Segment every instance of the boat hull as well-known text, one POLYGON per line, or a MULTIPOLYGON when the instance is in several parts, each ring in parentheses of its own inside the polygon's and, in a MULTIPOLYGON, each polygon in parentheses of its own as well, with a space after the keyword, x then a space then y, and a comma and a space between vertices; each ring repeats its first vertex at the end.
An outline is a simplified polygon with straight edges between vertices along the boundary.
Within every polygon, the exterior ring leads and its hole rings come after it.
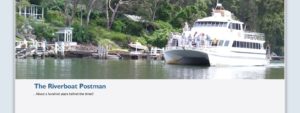
POLYGON ((174 64, 193 65, 214 66, 256 66, 265 65, 269 64, 269 60, 265 58, 265 55, 256 56, 252 56, 247 54, 242 54, 232 53, 224 54, 212 52, 210 52, 207 50, 189 50, 179 49, 177 50, 169 50, 165 51, 164 56, 166 63, 170 64, 174 64))
POLYGON ((169 50, 164 52, 164 56, 166 63, 171 64, 176 64, 193 65, 201 65, 208 66, 210 65, 209 61, 208 54, 204 52, 191 50, 169 50))

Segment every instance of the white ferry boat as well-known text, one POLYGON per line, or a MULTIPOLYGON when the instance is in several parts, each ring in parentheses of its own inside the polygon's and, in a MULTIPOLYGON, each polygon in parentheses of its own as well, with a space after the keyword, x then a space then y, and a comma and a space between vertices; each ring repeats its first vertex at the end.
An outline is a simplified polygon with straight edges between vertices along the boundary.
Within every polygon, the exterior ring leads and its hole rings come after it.
POLYGON ((265 48, 264 45, 265 41, 263 33, 249 32, 244 31, 244 27, 243 22, 241 22, 232 18, 232 13, 224 8, 219 2, 216 7, 213 9, 212 16, 206 17, 195 21, 193 27, 190 29, 186 28, 183 33, 179 34, 172 33, 168 41, 164 55, 166 63, 173 64, 201 65, 214 66, 220 65, 239 66, 268 65, 270 59, 268 54, 270 50, 265 48))

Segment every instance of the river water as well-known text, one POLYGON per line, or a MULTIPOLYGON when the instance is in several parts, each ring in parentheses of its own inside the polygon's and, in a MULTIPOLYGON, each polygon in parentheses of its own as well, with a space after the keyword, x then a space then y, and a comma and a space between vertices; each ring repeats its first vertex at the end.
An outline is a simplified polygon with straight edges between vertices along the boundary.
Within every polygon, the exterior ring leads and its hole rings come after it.
POLYGON ((16 78, 19 79, 284 79, 284 63, 281 62, 273 63, 267 66, 235 67, 207 67, 197 66, 175 65, 171 65, 167 64, 163 61, 149 60, 101 60, 84 58, 64 59, 55 59, 51 58, 41 59, 36 59, 29 58, 25 59, 16 59, 16 78))

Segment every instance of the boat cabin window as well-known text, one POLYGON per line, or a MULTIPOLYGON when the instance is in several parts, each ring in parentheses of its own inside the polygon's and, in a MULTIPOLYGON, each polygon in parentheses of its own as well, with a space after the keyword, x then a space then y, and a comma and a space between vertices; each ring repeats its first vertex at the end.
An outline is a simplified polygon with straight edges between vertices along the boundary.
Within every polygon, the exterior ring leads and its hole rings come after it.
POLYGON ((227 26, 227 22, 217 22, 207 21, 203 22, 204 21, 200 22, 196 22, 194 23, 194 27, 226 27, 227 26))
POLYGON ((230 23, 228 28, 230 29, 241 30, 241 28, 240 24, 236 23, 230 23))
POLYGON ((227 40, 214 40, 216 41, 212 41, 212 46, 223 46, 227 47, 229 45, 229 41, 227 40))
POLYGON ((246 48, 250 48, 250 42, 248 43, 246 43, 246 48))
POLYGON ((218 44, 218 46, 222 46, 224 41, 222 40, 220 40, 218 44))
MULTIPOLYGON (((261 49, 261 45, 258 43, 250 42, 238 41, 234 41, 232 45, 232 47, 238 48, 242 48, 257 49, 261 49)), ((226 46, 226 41, 225 44, 226 46)))
POLYGON ((171 43, 171 46, 178 46, 178 39, 173 39, 171 43))
POLYGON ((246 48, 246 42, 240 42, 241 49, 242 48, 246 48))
POLYGON ((229 41, 227 40, 226 39, 224 46, 228 46, 229 45, 229 41))

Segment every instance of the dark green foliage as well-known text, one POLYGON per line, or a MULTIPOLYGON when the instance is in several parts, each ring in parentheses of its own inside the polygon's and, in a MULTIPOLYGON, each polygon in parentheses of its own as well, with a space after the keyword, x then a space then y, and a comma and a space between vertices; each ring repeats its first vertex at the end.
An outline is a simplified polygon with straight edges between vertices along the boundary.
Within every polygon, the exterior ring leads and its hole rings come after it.
POLYGON ((81 23, 76 22, 78 23, 74 22, 73 26, 72 24, 73 30, 73 41, 80 42, 88 42, 87 38, 86 37, 86 32, 87 32, 85 28, 84 27, 79 24, 81 23))
POLYGON ((34 22, 31 24, 34 30, 33 32, 36 36, 37 40, 41 40, 45 39, 49 41, 52 41, 55 37, 55 29, 51 26, 50 25, 45 23, 34 22))
POLYGON ((45 20, 53 25, 53 26, 62 27, 64 26, 64 14, 62 12, 54 10, 49 10, 48 12, 47 10, 47 15, 45 15, 45 20))
POLYGON ((272 51, 279 55, 284 55, 283 46, 284 48, 284 0, 265 0, 257 2, 258 6, 260 12, 258 13, 259 17, 258 25, 260 29, 260 31, 264 32, 266 36, 266 40, 271 46, 272 51))
POLYGON ((63 12, 64 10, 64 6, 65 0, 40 0, 43 1, 39 4, 43 7, 47 9, 45 10, 57 10, 63 12))
POLYGON ((166 1, 162 1, 164 2, 160 2, 160 4, 157 10, 157 14, 156 15, 159 20, 166 21, 170 21, 172 17, 172 14, 174 10, 173 11, 173 6, 169 3, 166 1))
POLYGON ((127 35, 119 32, 109 31, 107 29, 100 27, 88 27, 87 30, 86 38, 92 42, 97 42, 104 39, 108 39, 115 42, 117 44, 122 47, 127 47, 127 45, 130 41, 141 40, 141 39, 135 36, 127 35))
POLYGON ((41 4, 43 0, 30 0, 28 1, 32 4, 41 5, 41 4))
POLYGON ((24 17, 17 14, 16 17, 16 26, 17 28, 21 28, 24 24, 25 22, 25 18, 24 17))
POLYGON ((176 16, 171 22, 172 25, 174 25, 174 27, 179 28, 183 27, 184 22, 193 23, 195 20, 203 17, 207 15, 206 14, 204 11, 199 10, 199 7, 195 6, 189 6, 185 8, 179 12, 176 16))
MULTIPOLYGON (((109 43, 113 45, 117 44, 122 47, 127 47, 128 43, 138 40, 142 43, 154 46, 164 47, 170 32, 179 31, 183 26, 185 21, 191 25, 197 19, 211 15, 211 9, 215 7, 217 0, 130 0, 128 4, 120 6, 113 24, 111 30, 107 30, 107 21, 105 9, 105 1, 96 1, 90 16, 89 24, 86 23, 88 4, 89 0, 80 0, 77 8, 73 9, 71 0, 67 6, 69 11, 67 15, 70 16, 71 11, 75 10, 75 13, 72 24, 73 30, 73 40, 79 43, 94 43, 98 44, 109 43), (124 14, 128 14, 140 16, 145 20, 141 22, 133 21, 124 16, 124 14), (82 25, 81 22, 81 13, 82 15, 82 25), (82 12, 80 11, 83 5, 82 12)), ((223 4, 224 8, 235 14, 235 18, 245 23, 247 30, 265 33, 267 43, 271 44, 272 51, 280 55, 284 54, 283 48, 284 46, 284 0, 219 0, 219 2, 223 4)), ((30 22, 34 29, 34 33, 38 39, 44 38, 50 40, 55 37, 53 34, 56 27, 65 27, 65 0, 20 0, 21 2, 16 7, 24 7, 33 4, 42 5, 45 9, 45 20, 42 22, 30 22)), ((27 20, 20 16, 16 16, 16 25, 17 29, 22 27, 27 21, 27 20)), ((112 0, 112 7, 114 7, 118 0, 112 0)), ((108 15, 112 15, 111 11, 108 15)))
POLYGON ((26 7, 30 5, 30 2, 27 0, 20 0, 18 4, 17 3, 17 7, 22 7, 20 8, 26 7))
POLYGON ((171 32, 174 32, 179 30, 173 29, 173 28, 170 24, 162 21, 157 21, 153 24, 157 24, 155 26, 159 27, 158 28, 158 30, 154 31, 152 34, 148 35, 146 35, 144 36, 149 45, 155 46, 158 47, 165 47, 165 46, 167 43, 168 38, 171 32))
POLYGON ((124 32, 126 28, 124 27, 126 27, 125 23, 120 20, 116 20, 115 22, 114 20, 114 23, 112 27, 113 30, 117 32, 124 32))
POLYGON ((205 17, 206 15, 207 6, 203 0, 197 0, 196 4, 193 4, 185 7, 180 10, 176 15, 174 19, 172 19, 170 23, 174 26, 174 27, 179 28, 183 27, 184 22, 187 22, 191 24, 197 19, 205 17))
POLYGON ((142 23, 132 21, 128 20, 126 21, 125 22, 125 26, 123 32, 124 30, 124 33, 137 36, 141 36, 143 32, 144 27, 142 23))

